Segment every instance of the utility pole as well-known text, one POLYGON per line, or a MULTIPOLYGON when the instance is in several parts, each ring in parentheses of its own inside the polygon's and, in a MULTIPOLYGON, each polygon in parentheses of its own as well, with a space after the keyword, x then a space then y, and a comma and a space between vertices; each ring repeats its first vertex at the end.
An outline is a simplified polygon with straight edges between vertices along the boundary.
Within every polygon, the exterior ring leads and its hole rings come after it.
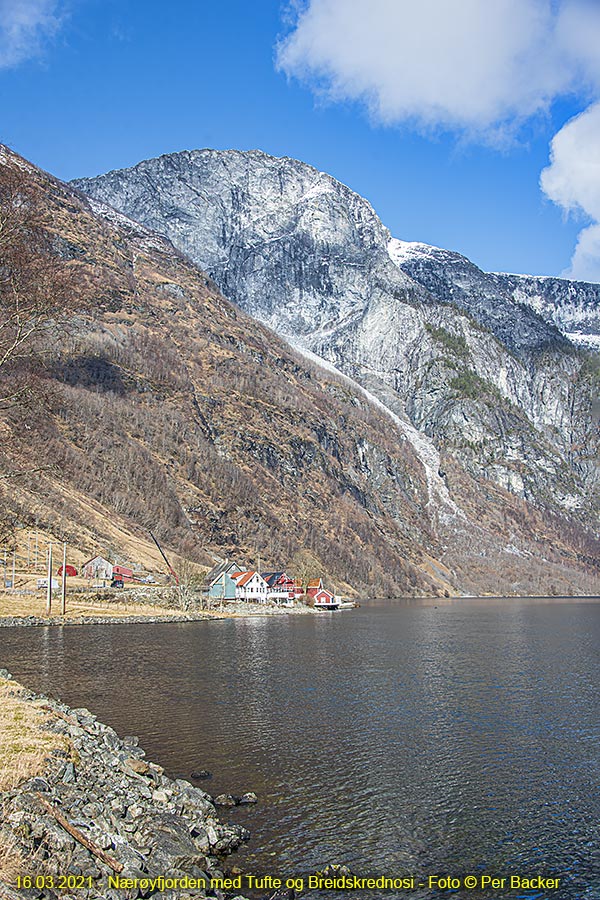
POLYGON ((170 564, 165 554, 153 533, 150 530, 149 533, 158 549, 162 557, 167 565, 169 572, 173 577, 177 586, 179 586, 179 579, 176 573, 170 564))
POLYGON ((15 587, 16 567, 16 548, 13 552, 12 575, 12 579, 11 586, 14 591, 15 587))
POLYGON ((52 543, 50 543, 48 549, 48 560, 47 583, 46 613, 47 617, 51 615, 52 591, 52 543))
POLYGON ((62 574, 61 597, 62 595, 61 614, 64 616, 66 612, 66 579, 67 575, 66 570, 66 542, 63 542, 63 557, 62 574))

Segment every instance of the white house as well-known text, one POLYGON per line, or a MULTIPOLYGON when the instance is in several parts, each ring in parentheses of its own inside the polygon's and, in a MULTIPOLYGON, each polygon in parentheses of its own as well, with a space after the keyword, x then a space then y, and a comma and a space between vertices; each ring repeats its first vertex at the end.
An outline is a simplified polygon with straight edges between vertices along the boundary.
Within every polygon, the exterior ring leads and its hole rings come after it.
POLYGON ((101 556, 96 556, 84 563, 81 567, 81 573, 83 577, 105 580, 112 580, 113 572, 113 564, 101 556))
POLYGON ((268 587, 267 583, 257 571, 248 571, 233 573, 230 577, 236 582, 236 600, 242 600, 247 602, 266 603, 268 587))

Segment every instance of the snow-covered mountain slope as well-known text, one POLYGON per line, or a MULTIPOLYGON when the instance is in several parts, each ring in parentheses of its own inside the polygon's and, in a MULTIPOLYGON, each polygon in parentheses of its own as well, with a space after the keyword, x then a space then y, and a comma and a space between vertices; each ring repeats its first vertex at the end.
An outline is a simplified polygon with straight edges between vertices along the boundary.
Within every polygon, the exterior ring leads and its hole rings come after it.
MULTIPOLYGON (((600 284, 578 282, 552 277, 483 272, 465 257, 457 253, 421 243, 392 239, 389 243, 390 256, 400 269, 431 290, 440 300, 454 303, 472 312, 480 305, 492 316, 499 298, 530 308, 547 322, 553 324, 573 343, 600 350, 600 284)), ((517 320, 531 324, 531 319, 522 320, 518 309, 510 318, 506 339, 509 344, 515 340, 509 329, 514 329, 517 320)))
MULTIPOLYGON (((487 275, 459 253, 393 240, 367 201, 331 177, 297 160, 273 158, 262 152, 200 150, 173 154, 143 162, 133 168, 75 182, 78 189, 162 234, 209 273, 226 296, 288 339, 337 367, 369 391, 441 453, 440 469, 447 473, 455 462, 468 475, 561 515, 567 511, 583 522, 593 522, 598 484, 598 436, 594 397, 598 375, 594 362, 565 338, 544 306, 518 298, 509 276, 487 275)), ((460 475, 448 489, 460 507, 460 475)))
POLYGON ((516 302, 528 305, 548 321, 552 322, 574 343, 600 352, 600 284, 577 282, 558 278, 499 274, 495 276, 499 284, 507 288, 516 302))
POLYGON ((259 151, 248 152, 204 150, 175 154, 144 162, 133 169, 73 182, 88 194, 111 205, 132 218, 165 235, 210 274, 228 297, 278 330, 309 335, 318 330, 323 333, 363 313, 382 279, 401 292, 411 286, 411 281, 392 265, 386 251, 389 234, 366 201, 327 175, 292 159, 277 160, 259 151))
MULTIPOLYGON (((177 153, 142 162, 131 169, 112 172, 98 178, 76 180, 74 184, 94 198, 112 205, 133 219, 165 235, 211 275, 225 294, 278 330, 311 335, 317 331, 325 335, 363 314, 380 294, 424 304, 431 300, 405 266, 390 265, 390 236, 368 202, 330 176, 294 159, 277 159, 257 150, 248 152, 200 150, 177 153)), ((514 309, 505 293, 487 285, 486 302, 469 304, 472 316, 517 350, 539 348, 561 340, 556 330, 531 309, 514 309)), ((459 255, 436 250, 450 263, 462 260, 483 281, 485 274, 459 255)))

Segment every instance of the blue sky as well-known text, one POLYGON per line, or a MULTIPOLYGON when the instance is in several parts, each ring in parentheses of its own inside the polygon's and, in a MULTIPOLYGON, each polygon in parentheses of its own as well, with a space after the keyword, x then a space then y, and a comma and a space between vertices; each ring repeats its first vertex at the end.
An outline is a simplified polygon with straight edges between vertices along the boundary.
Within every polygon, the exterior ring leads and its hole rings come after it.
POLYGON ((600 64, 595 62, 600 26, 597 0, 493 0, 499 14, 495 21, 478 17, 476 5, 489 11, 490 4, 481 0, 421 0, 418 10, 411 0, 303 0, 290 6, 276 0, 215 2, 113 0, 0 0, 0 140, 62 179, 98 174, 164 153, 201 147, 252 149, 299 158, 331 174, 368 198, 394 236, 459 250, 486 270, 571 275, 600 280, 600 117, 597 104, 600 64), (548 170, 551 141, 555 160, 548 170))

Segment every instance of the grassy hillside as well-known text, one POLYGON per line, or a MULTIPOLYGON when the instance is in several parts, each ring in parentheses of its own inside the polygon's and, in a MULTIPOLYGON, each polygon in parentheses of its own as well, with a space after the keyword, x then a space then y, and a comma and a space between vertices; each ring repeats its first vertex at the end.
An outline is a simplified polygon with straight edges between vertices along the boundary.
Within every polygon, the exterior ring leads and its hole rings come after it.
POLYGON ((173 552, 207 565, 225 554, 261 566, 326 571, 338 590, 369 590, 379 594, 432 593, 443 590, 502 590, 521 582, 524 588, 589 591, 594 584, 594 548, 590 536, 574 525, 570 533, 564 522, 541 521, 541 514, 497 487, 481 510, 481 486, 450 458, 446 469, 466 499, 470 520, 456 519, 455 539, 442 545, 432 525, 425 472, 410 443, 400 435, 392 421, 345 381, 312 366, 281 340, 222 297, 207 277, 167 242, 116 215, 109 221, 98 216, 85 199, 33 167, 27 170, 44 195, 46 227, 87 308, 70 315, 47 343, 45 357, 25 360, 3 377, 27 377, 36 389, 1 413, 3 471, 27 473, 0 481, 3 503, 16 523, 33 523, 86 552, 118 553, 130 559, 151 528, 173 552), (516 532, 528 552, 507 556, 501 550, 516 532))

